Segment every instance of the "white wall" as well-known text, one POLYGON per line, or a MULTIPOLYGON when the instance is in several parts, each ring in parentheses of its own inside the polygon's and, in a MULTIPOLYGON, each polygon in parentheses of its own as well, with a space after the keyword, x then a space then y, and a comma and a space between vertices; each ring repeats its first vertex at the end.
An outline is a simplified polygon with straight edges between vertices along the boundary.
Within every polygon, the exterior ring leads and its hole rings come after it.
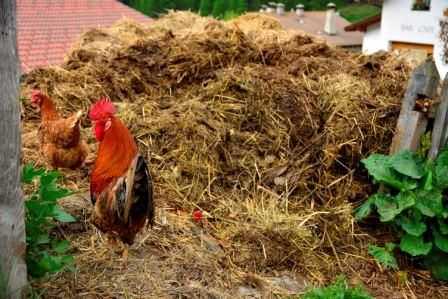
POLYGON ((434 47, 434 58, 436 62, 437 67, 441 78, 444 79, 448 72, 448 64, 444 63, 442 57, 442 49, 443 49, 442 45, 442 41, 439 39, 437 39, 435 44, 434 47))
POLYGON ((363 41, 362 49, 363 53, 368 54, 372 54, 378 51, 385 50, 383 51, 388 51, 390 48, 390 44, 388 40, 382 37, 381 32, 381 28, 380 24, 375 24, 368 27, 366 33, 364 34, 363 41))
POLYGON ((428 44, 434 44, 437 37, 439 24, 437 23, 443 14, 443 8, 448 5, 448 0, 431 0, 431 11, 413 11, 412 6, 415 0, 385 0, 382 11, 382 18, 381 23, 382 35, 387 39, 391 41, 397 41, 417 43, 428 44))
POLYGON ((434 45, 434 59, 441 77, 443 79, 448 72, 448 65, 443 63, 442 58, 442 46, 439 37, 439 32, 440 28, 439 23, 443 15, 443 10, 448 7, 448 0, 431 0, 431 11, 412 11, 412 6, 415 0, 385 0, 383 5, 381 25, 378 24, 370 26, 364 36, 363 45, 363 53, 370 54, 380 50, 389 50, 391 41, 396 41, 414 43, 429 44, 434 45))

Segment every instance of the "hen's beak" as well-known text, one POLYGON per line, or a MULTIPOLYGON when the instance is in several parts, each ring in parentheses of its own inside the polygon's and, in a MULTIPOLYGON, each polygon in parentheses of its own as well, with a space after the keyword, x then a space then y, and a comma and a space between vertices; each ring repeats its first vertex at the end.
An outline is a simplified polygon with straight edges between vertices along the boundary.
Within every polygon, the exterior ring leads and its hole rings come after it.
POLYGON ((33 102, 31 102, 31 106, 39 112, 40 111, 40 107, 37 103, 33 102))

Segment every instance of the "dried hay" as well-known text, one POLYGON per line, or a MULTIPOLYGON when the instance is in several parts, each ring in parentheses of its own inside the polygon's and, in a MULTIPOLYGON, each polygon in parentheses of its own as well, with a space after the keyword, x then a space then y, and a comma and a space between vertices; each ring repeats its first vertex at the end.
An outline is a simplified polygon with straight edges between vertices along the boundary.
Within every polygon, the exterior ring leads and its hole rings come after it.
MULTIPOLYGON (((386 152, 391 139, 408 75, 407 66, 385 54, 370 57, 358 56, 314 40, 310 37, 288 33, 288 39, 271 39, 249 33, 251 25, 260 31, 282 31, 273 21, 254 15, 243 16, 229 24, 187 13, 170 13, 146 28, 126 20, 109 29, 87 31, 60 67, 34 70, 23 78, 22 95, 27 96, 31 88, 39 88, 47 92, 66 113, 82 108, 86 111, 91 103, 102 96, 108 96, 118 105, 120 117, 127 123, 151 165, 158 205, 158 224, 155 230, 142 234, 131 254, 128 268, 123 270, 119 260, 87 221, 90 205, 88 198, 66 199, 65 206, 83 220, 75 227, 69 226, 62 229, 74 245, 78 270, 75 275, 68 273, 58 275, 47 282, 35 282, 36 286, 45 290, 47 297, 116 298, 120 297, 141 298, 228 298, 242 297, 241 286, 251 287, 264 294, 288 294, 288 290, 271 286, 267 277, 286 271, 290 275, 321 283, 327 282, 340 272, 363 281, 380 298, 390 297, 390 291, 408 296, 419 294, 437 296, 443 291, 429 286, 417 288, 413 280, 409 288, 395 284, 388 273, 380 273, 376 265, 365 253, 369 238, 353 226, 352 203, 364 198, 371 191, 365 173, 359 168, 359 160, 372 152, 386 152), (191 210, 201 208, 207 217, 201 228, 191 222, 191 210)), ((24 161, 42 164, 33 135, 39 121, 27 102, 24 106, 24 161)), ((65 183, 80 191, 88 191, 86 169, 76 172, 66 172, 65 183)), ((95 144, 87 128, 85 134, 94 152, 95 144)), ((85 118, 83 126, 90 125, 85 118)))

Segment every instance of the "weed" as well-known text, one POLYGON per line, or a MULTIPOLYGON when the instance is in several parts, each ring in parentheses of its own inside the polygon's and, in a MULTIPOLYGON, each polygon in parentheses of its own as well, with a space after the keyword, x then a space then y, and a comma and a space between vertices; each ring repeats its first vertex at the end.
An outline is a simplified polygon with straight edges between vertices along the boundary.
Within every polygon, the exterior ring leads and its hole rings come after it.
POLYGON ((77 219, 62 210, 58 204, 58 200, 71 194, 71 192, 58 186, 57 181, 60 175, 57 171, 47 171, 43 169, 35 169, 32 165, 27 165, 23 168, 22 181, 25 184, 30 184, 37 179, 39 183, 31 195, 25 200, 26 218, 26 235, 27 249, 26 260, 29 274, 33 277, 41 277, 48 273, 55 273, 71 267, 73 264, 73 256, 67 254, 70 248, 70 243, 66 240, 60 240, 49 233, 55 227, 56 221, 63 222, 73 222, 77 219))
POLYGON ((349 287, 347 283, 343 277, 338 277, 335 282, 328 286, 321 288, 315 288, 309 291, 299 298, 304 299, 333 299, 337 298, 352 299, 373 299, 362 286, 357 286, 353 288, 349 287))
MULTIPOLYGON (((448 150, 444 149, 435 161, 426 160, 415 154, 406 150, 390 156, 374 154, 362 161, 369 173, 377 183, 381 183, 388 187, 387 191, 379 192, 373 195, 357 209, 355 217, 359 220, 366 218, 375 209, 379 216, 381 222, 390 223, 396 230, 400 239, 398 249, 423 262, 431 271, 435 278, 448 281, 448 210, 444 196, 444 192, 448 187, 448 150)), ((382 265, 388 265, 393 268, 395 260, 391 258, 393 247, 390 243, 387 248, 373 247, 369 251, 382 265)))

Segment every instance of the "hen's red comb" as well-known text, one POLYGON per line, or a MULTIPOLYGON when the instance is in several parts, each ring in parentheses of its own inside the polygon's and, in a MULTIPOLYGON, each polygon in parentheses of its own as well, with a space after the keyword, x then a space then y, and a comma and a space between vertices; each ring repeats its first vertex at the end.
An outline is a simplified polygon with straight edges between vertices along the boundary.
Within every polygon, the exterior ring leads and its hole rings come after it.
POLYGON ((31 99, 32 101, 36 100, 36 99, 44 96, 44 95, 41 91, 37 89, 33 89, 31 93, 31 99))
POLYGON ((94 104, 91 107, 90 111, 89 116, 91 120, 99 120, 107 118, 115 114, 116 110, 113 104, 110 100, 109 98, 103 97, 94 104))
POLYGON ((33 89, 31 93, 31 97, 39 96, 43 95, 41 91, 37 89, 33 89))

